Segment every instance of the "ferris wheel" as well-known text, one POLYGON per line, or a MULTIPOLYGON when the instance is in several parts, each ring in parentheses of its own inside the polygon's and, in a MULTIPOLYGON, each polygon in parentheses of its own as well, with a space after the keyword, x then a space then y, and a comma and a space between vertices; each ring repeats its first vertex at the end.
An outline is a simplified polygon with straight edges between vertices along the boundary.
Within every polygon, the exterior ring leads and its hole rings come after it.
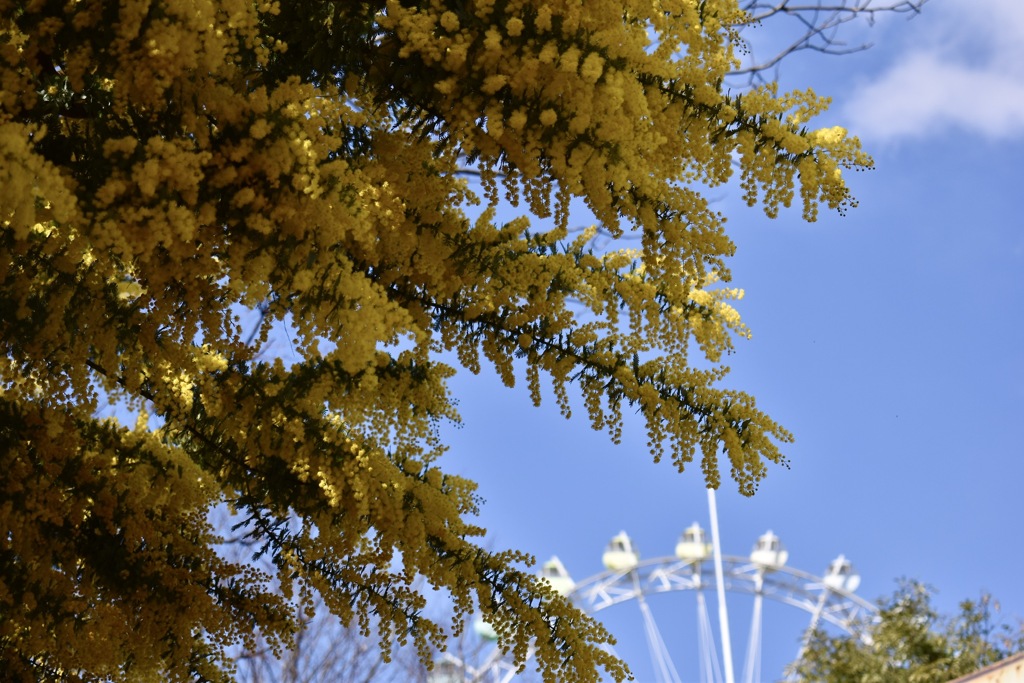
MULTIPOLYGON (((758 683, 764 679, 761 672, 762 617, 765 598, 803 611, 809 618, 802 637, 797 633, 793 639, 801 643, 794 657, 799 657, 812 630, 826 624, 866 640, 868 636, 862 626, 872 621, 877 609, 854 593, 861 581, 849 560, 841 554, 830 563, 823 577, 787 566, 788 553, 778 536, 769 531, 758 538, 749 556, 722 555, 718 541, 717 520, 713 491, 709 491, 712 541, 697 522, 685 529, 676 544, 673 555, 642 560, 630 536, 623 531, 612 538, 601 557, 606 570, 576 583, 557 556, 544 563, 539 575, 588 614, 595 615, 615 606, 631 602, 639 611, 657 683, 683 683, 681 678, 648 599, 655 595, 686 591, 694 594, 697 624, 697 649, 701 683, 758 683), (750 595, 753 599, 742 677, 735 678, 726 593, 750 595), (717 638, 708 607, 708 594, 717 602, 717 638)), ((513 683, 518 668, 496 648, 475 665, 448 655, 435 664, 430 680, 440 683, 513 683)), ((478 635, 485 639, 495 639, 494 630, 480 620, 474 625, 478 635)), ((768 679, 776 680, 782 676, 782 672, 774 672, 768 679)))

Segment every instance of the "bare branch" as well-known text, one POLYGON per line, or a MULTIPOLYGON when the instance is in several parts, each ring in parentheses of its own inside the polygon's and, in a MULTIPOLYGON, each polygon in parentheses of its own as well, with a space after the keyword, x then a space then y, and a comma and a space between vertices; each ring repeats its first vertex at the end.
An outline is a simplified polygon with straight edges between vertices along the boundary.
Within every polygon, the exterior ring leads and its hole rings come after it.
POLYGON ((754 85, 772 80, 766 73, 775 70, 784 59, 799 51, 811 51, 823 54, 842 55, 862 51, 871 47, 870 42, 848 44, 840 37, 840 28, 854 21, 863 20, 869 25, 873 25, 879 15, 887 13, 916 16, 928 0, 844 0, 795 3, 788 0, 747 0, 741 5, 751 19, 748 23, 735 27, 741 34, 740 40, 749 58, 746 65, 730 75, 746 77, 746 85, 754 85), (745 29, 763 24, 769 20, 773 21, 773 31, 780 36, 793 35, 773 56, 761 57, 755 56, 754 43, 742 35, 745 29))

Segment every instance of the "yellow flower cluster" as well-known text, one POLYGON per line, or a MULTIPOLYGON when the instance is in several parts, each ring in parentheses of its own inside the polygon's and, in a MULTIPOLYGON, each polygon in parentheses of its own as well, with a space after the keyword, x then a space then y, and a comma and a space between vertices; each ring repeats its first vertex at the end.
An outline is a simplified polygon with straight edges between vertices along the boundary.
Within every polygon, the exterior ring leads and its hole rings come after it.
POLYGON ((459 420, 438 353, 449 350, 472 372, 487 359, 511 386, 522 368, 536 403, 544 374, 567 416, 576 390, 593 426, 620 438, 624 405, 645 417, 652 453, 683 469, 698 453, 707 483, 718 486, 721 451, 741 492, 752 493, 789 435, 742 393, 719 388, 733 337, 748 334, 732 304, 743 292, 722 285, 733 246, 700 190, 729 181, 737 155, 745 196, 772 215, 799 192, 805 214, 852 203, 840 170, 871 163, 842 129, 803 130, 826 102, 809 92, 780 95, 770 87, 733 97, 721 89, 722 77, 735 65, 730 28, 743 18, 735 0, 389 0, 385 3, 311 2, 299 9, 245 0, 82 0, 66 3, 0 1, 0 472, 0 669, 14 678, 72 680, 229 679, 224 648, 260 637, 285 648, 315 590, 343 621, 377 626, 383 650, 410 637, 425 656, 446 630, 422 616, 423 597, 410 587, 418 575, 452 595, 458 613, 482 609, 506 648, 522 660, 532 648, 546 680, 622 679, 626 669, 601 647, 609 635, 521 570, 524 556, 481 549, 473 484, 440 470, 438 422, 459 420), (222 559, 207 515, 227 503, 275 565, 276 577, 222 559), (567 212, 573 199, 585 200, 607 234, 637 233, 634 250, 599 249, 592 229, 570 239, 567 212), (131 429, 97 417, 106 399, 143 414, 131 429), (524 213, 500 225, 495 210, 503 197, 524 213), (480 174, 481 197, 465 181, 464 163, 480 174), (548 231, 531 230, 530 218, 555 220, 548 231), (463 209, 485 202, 473 221, 463 209))

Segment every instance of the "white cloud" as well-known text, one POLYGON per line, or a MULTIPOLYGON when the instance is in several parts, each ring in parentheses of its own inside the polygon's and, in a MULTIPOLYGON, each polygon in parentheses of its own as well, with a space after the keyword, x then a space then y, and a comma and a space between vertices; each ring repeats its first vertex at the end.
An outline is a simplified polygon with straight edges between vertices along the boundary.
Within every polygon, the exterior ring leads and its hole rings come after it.
POLYGON ((894 52, 888 68, 852 92, 844 107, 845 117, 860 135, 875 139, 891 139, 928 136, 953 130, 995 139, 1024 137, 1024 0, 933 0, 923 8, 926 15, 903 27, 909 45, 901 52, 894 52), (919 20, 925 26, 914 26, 919 20))

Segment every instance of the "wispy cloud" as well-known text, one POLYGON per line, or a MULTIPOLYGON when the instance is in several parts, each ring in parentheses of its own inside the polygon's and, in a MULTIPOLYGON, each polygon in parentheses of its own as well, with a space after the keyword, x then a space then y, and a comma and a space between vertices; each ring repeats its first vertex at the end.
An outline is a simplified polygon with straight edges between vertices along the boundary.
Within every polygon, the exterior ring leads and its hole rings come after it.
POLYGON ((937 133, 956 131, 996 139, 1024 137, 1024 0, 934 0, 924 7, 925 14, 916 20, 912 30, 906 30, 903 49, 894 51, 887 67, 852 92, 844 107, 845 117, 859 134, 872 139, 892 139, 930 136, 937 133))

